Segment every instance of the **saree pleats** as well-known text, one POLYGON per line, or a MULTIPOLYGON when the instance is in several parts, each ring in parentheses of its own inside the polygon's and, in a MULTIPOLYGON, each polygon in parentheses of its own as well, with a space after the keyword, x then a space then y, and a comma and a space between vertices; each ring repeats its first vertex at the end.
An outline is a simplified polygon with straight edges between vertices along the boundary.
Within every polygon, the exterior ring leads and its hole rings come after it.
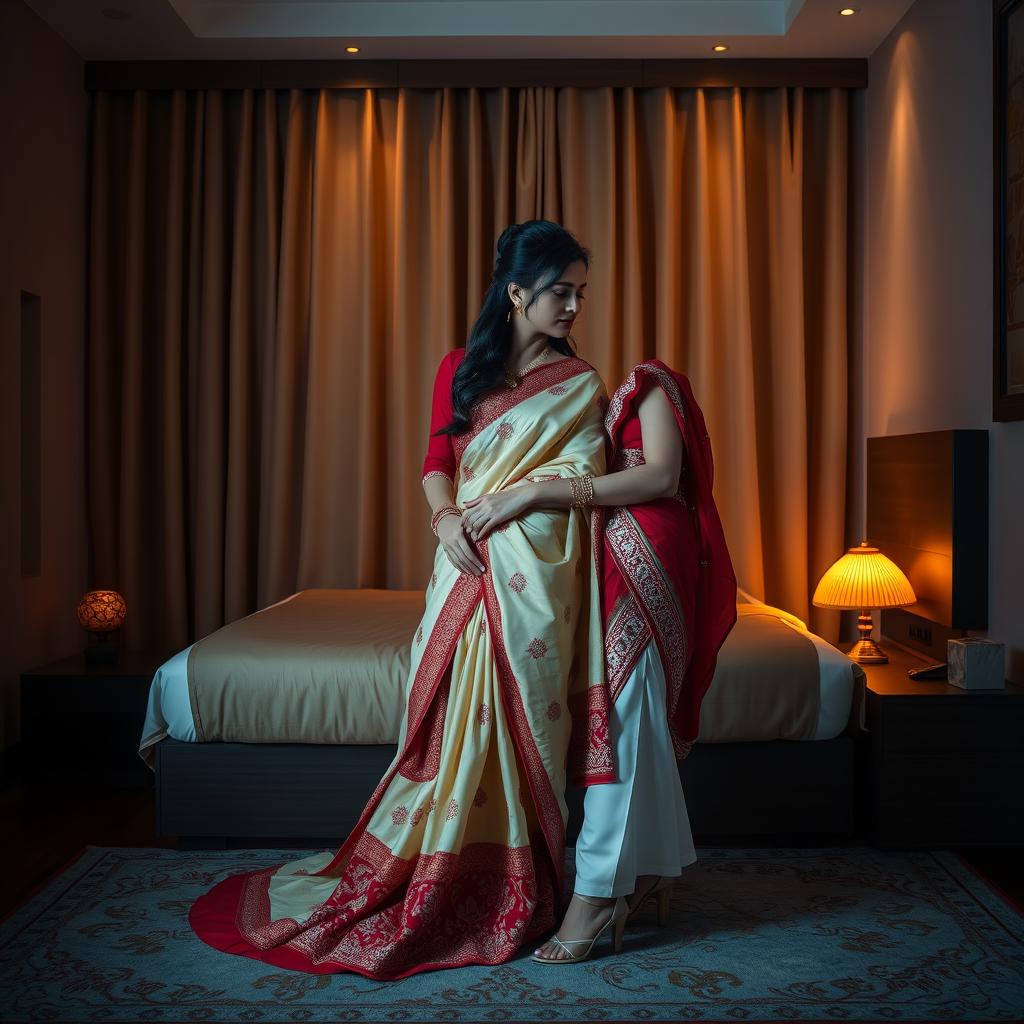
MULTIPOLYGON (((563 899, 567 771, 593 785, 615 777, 607 728, 608 691, 604 677, 597 560, 589 516, 573 509, 527 513, 477 545, 487 570, 480 579, 459 573, 439 546, 420 624, 412 641, 411 667, 398 751, 347 840, 334 855, 321 854, 223 881, 194 904, 189 918, 198 935, 214 947, 309 972, 353 971, 375 978, 396 978, 432 968, 504 962, 522 945, 554 927, 563 899), (587 764, 581 770, 569 759, 574 704, 587 710, 580 724, 587 764)), ((577 359, 565 359, 535 371, 478 408, 471 430, 458 442, 457 502, 537 476, 604 472, 603 387, 594 370, 577 359)))

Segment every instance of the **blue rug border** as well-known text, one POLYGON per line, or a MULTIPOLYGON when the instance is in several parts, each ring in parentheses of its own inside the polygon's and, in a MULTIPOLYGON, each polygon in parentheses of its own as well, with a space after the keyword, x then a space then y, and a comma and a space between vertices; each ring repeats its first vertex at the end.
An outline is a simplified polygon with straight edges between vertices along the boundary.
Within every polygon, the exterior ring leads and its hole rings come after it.
MULTIPOLYGON (((943 848, 935 851, 928 851, 937 857, 953 859, 958 866, 966 871, 974 881, 981 883, 993 897, 997 898, 1001 905, 1009 907, 1018 915, 1024 927, 1024 905, 1019 902, 992 879, 971 863, 959 852, 943 848)), ((1024 848, 1020 854, 1024 858, 1024 848)))
MULTIPOLYGON (((84 867, 84 874, 102 859, 102 853, 107 850, 128 849, 149 849, 151 848, 101 847, 86 844, 24 895, 15 906, 8 910, 0 919, 0 950, 10 941, 7 933, 12 930, 12 923, 22 916, 30 915, 33 903, 44 898, 50 890, 68 878, 76 868, 84 867), (101 855, 89 857, 93 851, 99 851, 101 855)), ((74 877, 75 882, 82 876, 83 872, 81 869, 74 877)), ((18 929, 13 929, 15 933, 26 925, 22 924, 18 929)))

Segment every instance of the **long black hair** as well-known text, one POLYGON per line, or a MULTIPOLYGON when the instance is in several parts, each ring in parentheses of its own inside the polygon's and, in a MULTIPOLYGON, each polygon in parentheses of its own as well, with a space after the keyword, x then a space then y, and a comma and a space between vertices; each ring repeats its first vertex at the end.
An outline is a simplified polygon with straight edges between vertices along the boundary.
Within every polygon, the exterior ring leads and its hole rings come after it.
MULTIPOLYGON (((469 428, 472 407, 479 398, 498 387, 504 380, 506 364, 511 353, 513 326, 507 317, 514 306, 507 290, 511 282, 535 289, 524 310, 529 309, 542 293, 552 286, 571 263, 581 261, 589 268, 590 254, 567 229, 552 221, 535 219, 507 226, 497 240, 495 269, 481 309, 469 335, 465 355, 455 372, 452 383, 453 420, 437 433, 458 435, 469 428)), ((575 355, 567 339, 549 336, 549 345, 566 356, 575 355)))

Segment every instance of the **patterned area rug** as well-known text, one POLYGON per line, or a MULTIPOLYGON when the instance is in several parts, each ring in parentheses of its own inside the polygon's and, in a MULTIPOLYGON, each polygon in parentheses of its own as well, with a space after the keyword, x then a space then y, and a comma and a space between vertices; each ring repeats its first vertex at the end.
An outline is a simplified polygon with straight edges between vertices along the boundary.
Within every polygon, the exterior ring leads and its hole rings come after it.
POLYGON ((614 955, 602 939, 600 955, 580 965, 556 967, 532 963, 526 949, 507 965, 429 972, 395 982, 377 983, 352 974, 305 975, 215 951, 194 937, 186 918, 191 901, 225 875, 302 857, 296 849, 204 851, 87 847, 81 856, 0 925, 0 1017, 4 1022, 51 1021, 261 1022, 382 1021, 422 1022, 547 1021, 886 1021, 1012 1021, 1024 1018, 1024 915, 949 852, 881 852, 868 847, 801 849, 703 849, 676 885, 671 926, 657 928, 653 899, 628 927, 623 953, 614 955))

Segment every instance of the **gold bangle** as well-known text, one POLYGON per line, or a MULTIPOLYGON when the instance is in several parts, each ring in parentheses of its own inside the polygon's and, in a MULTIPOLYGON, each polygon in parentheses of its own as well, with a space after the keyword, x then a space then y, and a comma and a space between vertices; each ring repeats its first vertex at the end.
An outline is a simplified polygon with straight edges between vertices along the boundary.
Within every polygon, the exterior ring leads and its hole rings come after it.
POLYGON ((446 515, 453 514, 462 516, 462 511, 455 505, 448 504, 441 507, 433 514, 431 521, 431 528, 436 537, 439 521, 446 515))
POLYGON ((571 507, 589 507, 593 506, 594 495, 592 477, 589 473, 569 479, 572 496, 571 507))

